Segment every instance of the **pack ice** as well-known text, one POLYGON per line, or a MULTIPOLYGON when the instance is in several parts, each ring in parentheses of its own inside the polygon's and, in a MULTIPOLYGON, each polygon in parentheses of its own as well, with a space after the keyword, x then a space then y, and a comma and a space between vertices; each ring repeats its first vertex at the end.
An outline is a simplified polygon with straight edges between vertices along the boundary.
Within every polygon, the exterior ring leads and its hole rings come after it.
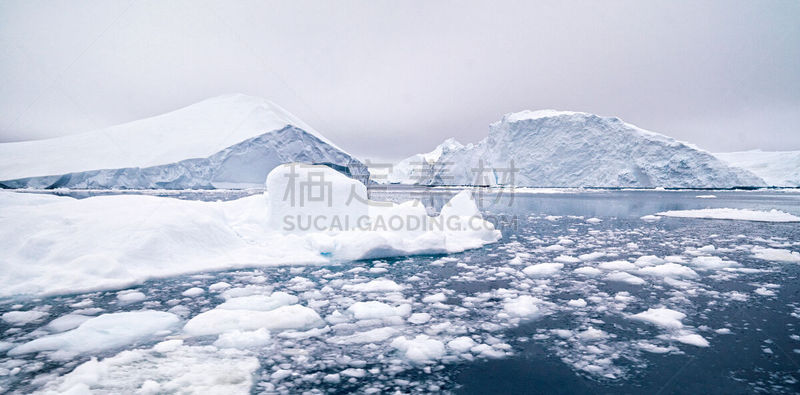
POLYGON ((169 113, 95 131, 51 139, 0 144, 0 186, 8 188, 53 188, 200 189, 261 186, 268 172, 279 164, 294 162, 325 164, 365 182, 370 176, 365 166, 286 110, 265 99, 238 94, 232 94, 209 99, 169 113))
POLYGON ((134 195, 99 196, 79 200, 68 197, 12 192, 1 192, 0 260, 6 267, 0 274, 0 295, 72 293, 85 290, 118 288, 141 282, 149 278, 236 267, 288 264, 317 264, 391 256, 453 253, 482 246, 500 239, 500 232, 482 218, 469 192, 465 191, 454 196, 437 217, 429 217, 420 201, 411 201, 400 204, 369 201, 364 184, 326 166, 286 164, 278 166, 268 175, 266 193, 226 202, 188 201, 161 197, 134 195), (304 194, 307 187, 319 182, 324 191, 304 194), (287 195, 293 188, 296 196, 287 195))
MULTIPOLYGON (((764 181, 749 171, 729 166, 711 154, 690 144, 681 142, 660 134, 641 129, 614 117, 606 117, 580 112, 541 110, 506 114, 501 120, 490 125, 488 137, 477 143, 459 147, 449 146, 426 172, 426 177, 406 178, 399 182, 429 185, 508 185, 542 187, 705 187, 723 188, 739 186, 765 186, 764 181)), ((402 173, 403 161, 398 171, 402 173)))

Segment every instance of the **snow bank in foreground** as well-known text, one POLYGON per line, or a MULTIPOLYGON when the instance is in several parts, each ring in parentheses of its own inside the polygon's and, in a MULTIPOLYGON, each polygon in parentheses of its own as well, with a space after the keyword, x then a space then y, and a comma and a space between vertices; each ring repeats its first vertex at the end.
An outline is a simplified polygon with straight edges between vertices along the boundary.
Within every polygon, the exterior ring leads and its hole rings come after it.
POLYGON ((94 197, 78 200, 66 197, 8 192, 0 193, 0 260, 5 266, 0 275, 0 295, 69 293, 97 289, 121 288, 150 278, 226 268, 284 264, 323 264, 331 262, 393 256, 459 252, 497 241, 501 234, 491 223, 484 221, 468 191, 457 194, 437 217, 429 217, 420 202, 397 204, 368 201, 364 185, 324 166, 296 166, 295 178, 291 178, 293 165, 283 165, 272 171, 267 193, 227 202, 186 201, 152 196, 124 195, 94 197), (307 183, 321 181, 322 191, 309 190, 307 183), (315 201, 323 191, 324 200, 315 201), (286 195, 293 189, 295 196, 286 195))
POLYGON ((742 220, 765 222, 800 222, 800 217, 778 210, 762 211, 726 208, 716 208, 712 209, 684 210, 676 210, 656 213, 655 215, 673 217, 715 219, 742 220))

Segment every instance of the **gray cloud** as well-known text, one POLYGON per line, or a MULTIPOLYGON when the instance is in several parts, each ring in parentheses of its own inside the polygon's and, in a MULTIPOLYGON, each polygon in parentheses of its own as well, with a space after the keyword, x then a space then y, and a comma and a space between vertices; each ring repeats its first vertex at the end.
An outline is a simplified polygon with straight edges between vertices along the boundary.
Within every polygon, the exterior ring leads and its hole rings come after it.
POLYGON ((794 1, 719 1, 537 1, 466 2, 314 1, 270 2, 178 1, 92 2, 4 1, 0 5, 0 141, 41 138, 80 132, 153 115, 220 94, 238 92, 265 97, 287 108, 346 149, 363 158, 394 159, 431 149, 445 138, 454 136, 463 142, 475 142, 487 134, 487 125, 506 113, 526 109, 556 108, 615 115, 638 126, 692 142, 713 152, 756 148, 768 150, 800 149, 800 2, 794 1))

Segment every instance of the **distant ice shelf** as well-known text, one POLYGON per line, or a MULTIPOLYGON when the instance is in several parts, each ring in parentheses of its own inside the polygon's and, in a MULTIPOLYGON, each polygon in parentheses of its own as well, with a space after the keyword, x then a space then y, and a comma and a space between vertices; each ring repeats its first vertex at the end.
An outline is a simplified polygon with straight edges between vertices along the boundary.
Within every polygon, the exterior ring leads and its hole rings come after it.
POLYGON ((771 186, 782 187, 800 187, 800 151, 773 151, 773 152, 757 150, 748 151, 721 153, 714 153, 715 156, 732 166, 745 169, 764 179, 767 184, 771 186))

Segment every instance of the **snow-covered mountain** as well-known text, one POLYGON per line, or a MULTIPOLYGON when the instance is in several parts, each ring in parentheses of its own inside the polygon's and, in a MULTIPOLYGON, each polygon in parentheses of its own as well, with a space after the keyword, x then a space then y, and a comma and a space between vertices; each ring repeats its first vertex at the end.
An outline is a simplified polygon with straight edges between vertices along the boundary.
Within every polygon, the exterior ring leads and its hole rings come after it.
POLYGON ((370 174, 364 165, 287 111, 265 99, 238 94, 212 98, 169 113, 86 133, 42 140, 0 144, 0 186, 12 188, 28 187, 39 188, 69 187, 74 188, 163 188, 172 189, 262 186, 267 174, 279 164, 290 162, 325 164, 364 182, 370 174))
POLYGON ((769 186, 788 187, 796 187, 800 186, 800 151, 781 151, 767 152, 759 150, 746 151, 723 153, 714 153, 715 156, 732 166, 745 169, 755 174, 763 179, 769 186))
POLYGON ((392 166, 384 182, 392 183, 413 184, 425 179, 430 175, 434 165, 444 153, 448 153, 465 147, 453 138, 449 138, 439 145, 431 152, 420 154, 416 154, 403 160, 392 166))
POLYGON ((586 113, 549 110, 509 113, 498 122, 491 124, 488 137, 476 144, 444 152, 421 184, 434 185, 495 185, 499 184, 542 187, 711 187, 764 186, 764 181, 748 171, 731 167, 709 153, 694 146, 657 133, 644 130, 613 117, 603 117, 586 113))

